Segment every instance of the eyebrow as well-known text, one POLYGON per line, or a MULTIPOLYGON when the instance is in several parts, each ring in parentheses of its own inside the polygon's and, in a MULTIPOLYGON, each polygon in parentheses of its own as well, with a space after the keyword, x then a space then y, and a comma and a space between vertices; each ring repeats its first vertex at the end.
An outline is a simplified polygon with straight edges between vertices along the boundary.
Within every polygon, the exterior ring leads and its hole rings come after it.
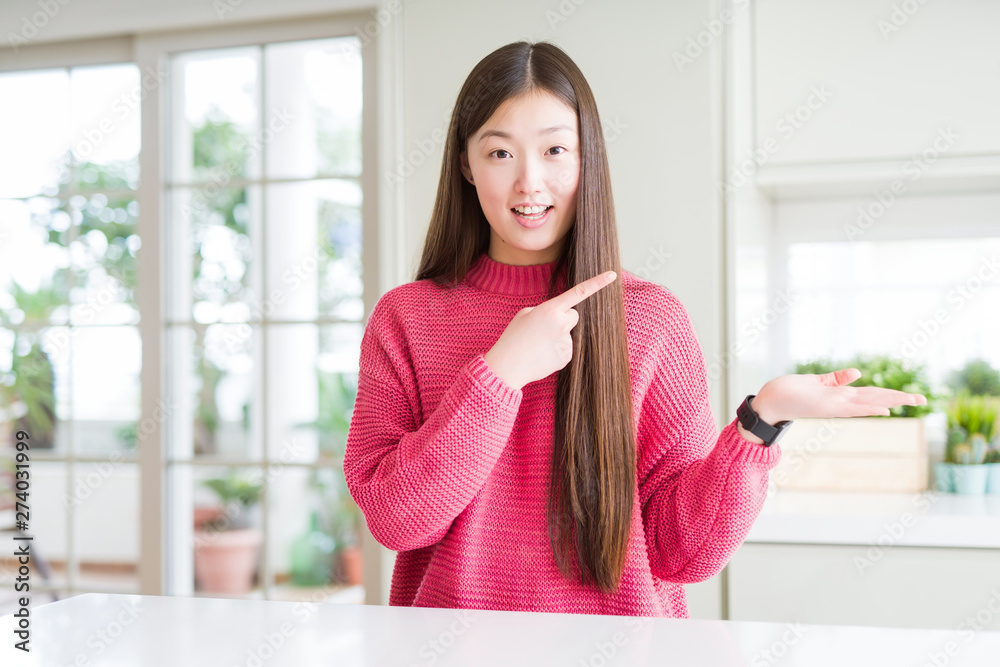
MULTIPOLYGON (((494 130, 486 130, 480 138, 479 142, 481 142, 492 136, 494 136, 510 140, 512 138, 509 134, 502 131, 493 129, 494 130)), ((540 130, 539 134, 549 134, 561 130, 567 130, 575 133, 574 129, 567 125, 557 125, 540 130)))

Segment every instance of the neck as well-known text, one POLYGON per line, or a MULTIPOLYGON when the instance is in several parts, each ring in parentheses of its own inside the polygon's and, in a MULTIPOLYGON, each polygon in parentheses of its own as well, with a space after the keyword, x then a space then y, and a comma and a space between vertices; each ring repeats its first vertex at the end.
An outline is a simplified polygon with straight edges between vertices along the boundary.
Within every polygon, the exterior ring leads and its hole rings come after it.
MULTIPOLYGON (((534 264, 510 264, 493 259, 488 252, 483 252, 473 263, 466 275, 465 282, 481 290, 494 293, 510 295, 547 295, 550 280, 558 260, 534 264)), ((557 294, 566 289, 565 268, 560 274, 557 284, 557 294)))
POLYGON ((487 253, 492 260, 505 264, 519 266, 526 266, 550 263, 557 261, 561 250, 561 242, 539 251, 517 249, 499 240, 494 232, 491 236, 490 244, 487 253))

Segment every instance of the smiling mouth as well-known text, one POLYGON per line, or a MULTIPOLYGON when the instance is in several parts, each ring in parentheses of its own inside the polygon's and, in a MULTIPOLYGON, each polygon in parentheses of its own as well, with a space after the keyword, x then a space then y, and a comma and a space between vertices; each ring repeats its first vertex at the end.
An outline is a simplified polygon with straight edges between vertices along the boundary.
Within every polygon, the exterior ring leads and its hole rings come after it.
POLYGON ((510 209, 512 212, 521 217, 528 220, 537 220, 542 218, 554 207, 550 205, 543 210, 536 214, 527 214, 519 212, 517 209, 513 208, 510 209))

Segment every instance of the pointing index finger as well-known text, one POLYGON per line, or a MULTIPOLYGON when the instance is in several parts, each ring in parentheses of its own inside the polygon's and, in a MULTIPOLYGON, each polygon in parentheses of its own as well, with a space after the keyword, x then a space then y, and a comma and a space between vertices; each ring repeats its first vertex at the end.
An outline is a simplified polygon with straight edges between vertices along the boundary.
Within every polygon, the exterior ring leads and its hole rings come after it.
POLYGON ((609 271, 602 274, 597 275, 576 285, 562 294, 552 298, 549 302, 560 308, 568 310, 581 302, 601 289, 614 281, 617 276, 614 271, 609 271))

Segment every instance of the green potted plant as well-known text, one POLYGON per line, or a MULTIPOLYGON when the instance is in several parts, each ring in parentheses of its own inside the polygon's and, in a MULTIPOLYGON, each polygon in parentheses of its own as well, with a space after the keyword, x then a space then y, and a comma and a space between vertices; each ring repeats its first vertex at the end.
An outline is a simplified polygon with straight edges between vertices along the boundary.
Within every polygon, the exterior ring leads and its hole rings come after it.
POLYGON ((194 565, 196 582, 199 590, 207 592, 241 594, 251 591, 258 560, 258 551, 263 540, 261 531, 256 526, 255 510, 260 500, 262 485, 260 480, 240 475, 231 469, 226 476, 202 481, 203 485, 215 492, 219 505, 195 509, 195 544, 194 565))
POLYGON ((996 369, 987 361, 983 359, 974 359, 969 361, 960 369, 952 373, 948 383, 956 395, 965 393, 974 396, 1000 396, 1000 370, 996 369))
POLYGON ((23 355, 18 354, 20 336, 15 335, 14 351, 10 373, 7 379, 0 378, 0 399, 10 412, 4 416, 4 421, 12 420, 11 431, 23 430, 31 435, 33 449, 52 449, 55 444, 56 414, 55 409, 55 381, 52 363, 37 341, 31 343, 27 353, 23 355))
POLYGON ((10 423, 10 431, 24 430, 31 435, 33 449, 51 449, 55 447, 56 412, 54 365, 42 347, 38 333, 18 332, 16 323, 23 321, 46 322, 54 310, 63 302, 55 282, 63 277, 59 274, 56 279, 31 293, 15 281, 10 288, 14 303, 13 310, 0 310, 0 326, 15 330, 10 371, 5 373, 0 372, 0 403, 3 407, 2 421, 10 423))
POLYGON ((319 513, 314 509, 310 514, 310 523, 308 531, 292 542, 291 549, 291 582, 297 586, 325 586, 330 583, 334 570, 333 560, 335 556, 335 541, 321 528, 319 520, 319 513))
POLYGON ((333 508, 333 529, 337 546, 337 561, 335 578, 348 585, 358 585, 362 583, 363 573, 362 566, 363 560, 361 544, 361 528, 363 516, 359 508, 349 493, 342 469, 337 467, 334 471, 338 489, 335 498, 333 508))
MULTIPOLYGON (((315 469, 310 478, 310 485, 317 494, 322 511, 321 530, 334 539, 336 545, 334 578, 351 586, 362 582, 362 562, 361 531, 363 515, 348 491, 342 467, 338 466, 315 469)), ((319 420, 298 424, 299 428, 310 428, 317 432, 319 440, 319 459, 333 461, 342 460, 357 389, 356 374, 318 372, 319 420)))
POLYGON ((951 486, 956 493, 971 495, 986 493, 993 459, 996 454, 991 453, 990 440, 995 436, 1000 405, 997 399, 989 396, 973 396, 964 392, 951 401, 946 411, 948 428, 948 436, 943 469, 950 472, 951 486))
POLYGON ((798 419, 780 444, 784 455, 773 476, 779 489, 882 492, 918 492, 926 490, 928 482, 928 460, 923 417, 932 411, 936 397, 931 390, 922 366, 912 366, 903 360, 883 355, 860 355, 841 361, 819 359, 795 365, 790 372, 801 374, 823 374, 842 369, 857 368, 862 375, 850 385, 855 387, 874 386, 925 395, 928 400, 926 405, 893 407, 888 417, 879 416, 835 419, 798 419))
POLYGON ((310 485, 317 495, 320 506, 320 530, 331 537, 335 546, 332 579, 350 585, 360 584, 362 579, 362 562, 361 531, 363 515, 351 496, 347 488, 342 467, 325 467, 314 470, 310 478, 310 485))
POLYGON ((993 495, 1000 495, 1000 425, 995 429, 997 433, 987 451, 984 461, 984 465, 988 468, 987 475, 987 484, 986 493, 993 495))
MULTIPOLYGON (((954 396, 985 396, 1000 397, 1000 370, 996 369, 985 359, 977 358, 968 361, 963 367, 953 372, 949 377, 948 385, 954 396)), ((944 462, 936 465, 938 476, 938 487, 942 490, 954 491, 954 481, 952 477, 953 464, 957 463, 954 447, 968 443, 970 436, 966 429, 954 424, 955 419, 951 419, 948 434, 948 444, 944 462)), ((982 465, 987 466, 987 493, 1000 493, 1000 430, 996 426, 997 434, 992 443, 987 446, 982 465)), ((977 451, 965 452, 961 456, 976 460, 977 451)), ((982 473, 973 472, 973 477, 982 473)))

